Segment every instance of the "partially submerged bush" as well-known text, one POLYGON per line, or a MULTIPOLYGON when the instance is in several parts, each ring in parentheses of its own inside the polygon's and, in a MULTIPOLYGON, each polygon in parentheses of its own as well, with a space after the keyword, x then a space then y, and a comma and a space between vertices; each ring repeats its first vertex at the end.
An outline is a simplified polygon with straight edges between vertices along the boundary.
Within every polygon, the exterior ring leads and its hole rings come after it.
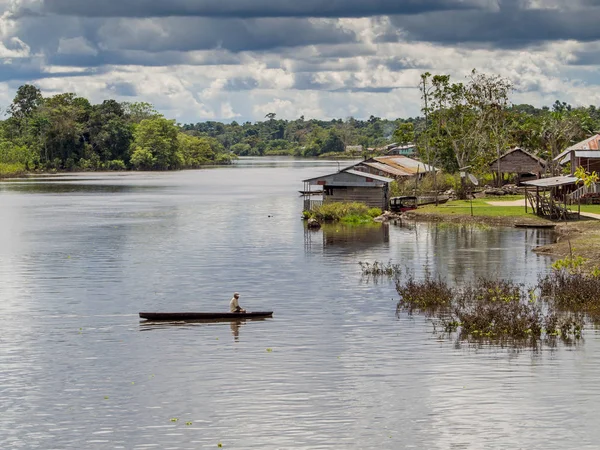
POLYGON ((463 289, 454 289, 440 278, 434 278, 427 272, 423 280, 417 282, 411 274, 405 282, 397 281, 396 287, 400 297, 396 310, 409 312, 420 311, 429 314, 435 314, 437 323, 448 333, 458 332, 458 338, 494 341, 510 341, 521 344, 526 343, 533 343, 541 339, 549 340, 559 336, 565 340, 580 339, 583 326, 583 319, 581 315, 556 312, 554 308, 536 297, 534 291, 512 281, 480 279, 463 289))
POLYGON ((600 323, 600 277, 590 274, 571 272, 564 270, 558 270, 540 279, 539 284, 541 295, 545 297, 555 305, 559 310, 586 313, 595 323, 600 323))
POLYGON ((600 323, 600 268, 596 267, 590 271, 585 270, 588 260, 580 256, 574 255, 572 249, 570 255, 553 263, 553 272, 541 278, 538 285, 542 296, 554 304, 556 308, 560 310, 586 314, 593 322, 600 323))
POLYGON ((549 306, 541 302, 535 295, 533 290, 527 290, 524 286, 511 281, 479 279, 477 282, 463 290, 460 296, 455 303, 453 313, 450 319, 441 319, 447 321, 446 329, 459 328, 459 335, 461 339, 471 338, 497 340, 520 340, 548 338, 559 336, 567 339, 580 337, 583 324, 580 317, 576 318, 554 312, 549 306))
POLYGON ((317 207, 308 213, 309 217, 314 218, 320 222, 328 222, 343 221, 349 223, 371 222, 373 217, 376 217, 381 214, 381 210, 377 208, 370 208, 365 204, 357 202, 327 202, 317 207))
POLYGON ((359 262, 363 275, 380 276, 387 276, 392 277, 401 275, 402 270, 399 264, 394 264, 390 261, 387 263, 376 261, 372 264, 367 262, 359 262))
POLYGON ((447 283, 440 278, 435 279, 427 272, 424 279, 420 281, 415 280, 414 276, 410 274, 405 282, 397 281, 396 285, 396 289, 400 296, 400 300, 397 306, 397 312, 404 310, 410 313, 416 310, 428 313, 432 313, 440 309, 447 308, 451 306, 454 295, 453 289, 449 287, 447 283))

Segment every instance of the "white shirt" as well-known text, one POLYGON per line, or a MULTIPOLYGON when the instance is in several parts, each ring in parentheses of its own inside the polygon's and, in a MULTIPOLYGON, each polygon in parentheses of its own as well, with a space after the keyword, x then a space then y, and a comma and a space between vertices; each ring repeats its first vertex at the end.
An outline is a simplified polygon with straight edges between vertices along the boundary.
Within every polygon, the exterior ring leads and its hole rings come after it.
POLYGON ((239 304, 238 300, 235 296, 231 299, 230 304, 230 311, 232 312, 236 312, 237 308, 239 308, 239 304))

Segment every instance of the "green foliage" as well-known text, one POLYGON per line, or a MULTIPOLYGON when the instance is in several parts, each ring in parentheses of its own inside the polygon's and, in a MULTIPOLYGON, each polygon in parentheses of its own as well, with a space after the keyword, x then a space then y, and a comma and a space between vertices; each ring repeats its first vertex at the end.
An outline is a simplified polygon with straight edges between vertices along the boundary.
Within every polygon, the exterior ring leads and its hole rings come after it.
POLYGON ((373 218, 374 218, 378 217, 382 215, 382 211, 380 208, 374 207, 375 208, 371 208, 367 211, 367 215, 373 218))
POLYGON ((575 171, 575 175, 578 179, 582 181, 587 188, 598 182, 599 178, 597 173, 594 171, 588 173, 583 166, 579 166, 575 171))
POLYGON ((198 168, 204 165, 210 164, 214 161, 216 154, 207 138, 195 137, 182 133, 178 133, 178 150, 183 161, 183 166, 189 168, 198 168))
POLYGON ((134 134, 134 140, 131 147, 132 151, 132 163, 138 170, 167 170, 180 168, 182 164, 180 157, 177 152, 179 143, 178 138, 178 131, 173 121, 158 117, 157 118, 145 119, 140 122, 135 129, 134 134))
POLYGON ((372 216, 368 215, 371 210, 367 205, 356 202, 327 202, 316 208, 310 213, 312 217, 321 222, 327 222, 344 221, 349 223, 372 222, 372 216))
POLYGON ((133 151, 131 158, 131 163, 133 167, 139 170, 152 170, 152 168, 156 166, 156 159, 150 149, 138 147, 133 151))

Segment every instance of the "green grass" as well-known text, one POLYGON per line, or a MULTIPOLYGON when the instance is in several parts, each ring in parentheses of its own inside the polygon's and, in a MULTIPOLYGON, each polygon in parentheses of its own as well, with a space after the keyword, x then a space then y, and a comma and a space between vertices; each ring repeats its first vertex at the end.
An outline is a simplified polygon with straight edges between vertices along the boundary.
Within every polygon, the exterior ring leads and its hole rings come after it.
MULTIPOLYGON (((593 213, 600 214, 600 205, 581 205, 581 211, 584 212, 588 212, 593 213)), ((577 210, 577 206, 573 204, 572 209, 577 210)))
MULTIPOLYGON (((523 206, 492 206, 484 202, 479 202, 479 200, 473 200, 473 216, 501 217, 537 217, 532 213, 530 208, 527 214, 523 206)), ((471 207, 468 201, 457 201, 436 207, 432 205, 419 208, 417 214, 421 213, 424 214, 430 213, 446 215, 471 215, 471 207)))

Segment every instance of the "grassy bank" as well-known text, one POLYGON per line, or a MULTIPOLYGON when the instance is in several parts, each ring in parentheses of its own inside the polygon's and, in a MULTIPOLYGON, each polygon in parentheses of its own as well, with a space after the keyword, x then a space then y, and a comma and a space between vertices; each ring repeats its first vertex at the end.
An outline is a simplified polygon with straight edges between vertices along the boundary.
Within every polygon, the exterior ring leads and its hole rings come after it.
POLYGON ((413 211, 408 212, 407 216, 416 220, 443 222, 474 223, 480 223, 492 225, 500 225, 513 226, 517 224, 548 224, 553 222, 535 216, 530 209, 526 213, 524 206, 511 206, 512 201, 524 199, 522 196, 501 197, 501 199, 494 197, 474 199, 473 202, 460 200, 452 201, 438 206, 432 205, 425 206, 413 211), (507 206, 495 206, 488 204, 491 202, 506 201, 507 206))
POLYGON ((335 202, 329 202, 317 207, 311 211, 304 211, 303 215, 305 219, 316 219, 319 223, 332 222, 339 222, 349 224, 355 224, 372 223, 374 218, 380 216, 383 212, 378 208, 370 208, 364 204, 356 202, 349 203, 335 202))

